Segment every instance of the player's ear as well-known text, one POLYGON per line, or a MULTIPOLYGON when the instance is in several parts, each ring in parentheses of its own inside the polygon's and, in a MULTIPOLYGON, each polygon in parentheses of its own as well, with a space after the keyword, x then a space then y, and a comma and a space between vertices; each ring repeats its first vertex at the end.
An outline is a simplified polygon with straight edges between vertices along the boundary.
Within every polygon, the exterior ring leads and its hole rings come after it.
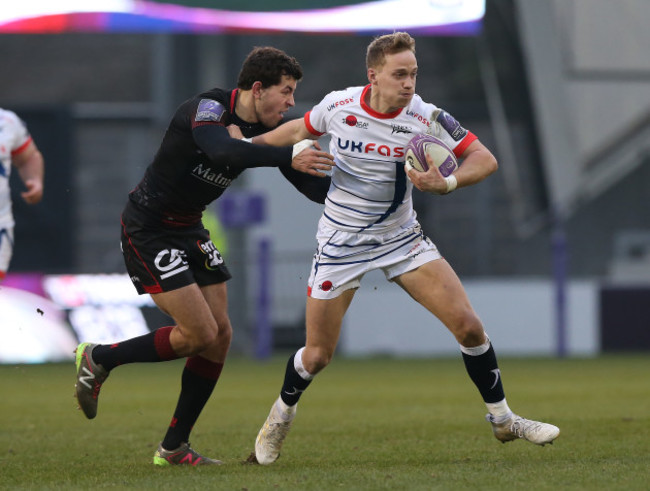
POLYGON ((373 68, 368 68, 367 71, 367 76, 370 83, 373 84, 376 80, 376 70, 373 68))
POLYGON ((263 89, 262 82, 258 81, 254 82, 251 88, 252 92, 254 98, 259 98, 261 95, 263 89))

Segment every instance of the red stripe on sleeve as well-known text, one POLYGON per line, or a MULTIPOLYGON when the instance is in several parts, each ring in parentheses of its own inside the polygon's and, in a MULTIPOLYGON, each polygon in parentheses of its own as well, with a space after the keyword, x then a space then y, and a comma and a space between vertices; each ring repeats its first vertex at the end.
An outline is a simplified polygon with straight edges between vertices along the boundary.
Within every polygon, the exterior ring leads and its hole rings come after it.
POLYGON ((468 133, 462 141, 453 150, 456 157, 459 158, 464 152, 470 144, 479 138, 471 132, 469 130, 468 133))
POLYGON ((305 114, 304 119, 305 124, 308 131, 312 134, 317 136, 321 136, 325 133, 324 132, 320 132, 313 127, 310 122, 309 119, 311 112, 312 111, 310 111, 305 114))
POLYGON ((14 156, 19 154, 26 149, 33 140, 30 136, 27 141, 19 147, 16 149, 12 150, 11 155, 14 156))

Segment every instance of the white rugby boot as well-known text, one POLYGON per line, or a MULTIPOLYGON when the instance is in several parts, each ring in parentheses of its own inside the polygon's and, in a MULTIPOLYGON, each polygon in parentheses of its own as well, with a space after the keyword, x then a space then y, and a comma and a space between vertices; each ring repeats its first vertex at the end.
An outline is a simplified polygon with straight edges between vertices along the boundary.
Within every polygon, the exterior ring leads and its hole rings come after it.
POLYGON ((553 425, 541 422, 526 419, 511 412, 511 415, 501 422, 495 422, 494 417, 490 414, 486 414, 486 420, 491 423, 494 435, 497 439, 504 443, 520 438, 542 446, 548 443, 552 444, 554 440, 560 435, 560 429, 553 425))
POLYGON ((273 405, 269 414, 264 424, 258 433, 255 444, 255 456, 258 463, 264 465, 268 465, 274 462, 279 458, 282 445, 289 431, 296 413, 297 406, 290 407, 285 410, 286 406, 279 398, 273 405))

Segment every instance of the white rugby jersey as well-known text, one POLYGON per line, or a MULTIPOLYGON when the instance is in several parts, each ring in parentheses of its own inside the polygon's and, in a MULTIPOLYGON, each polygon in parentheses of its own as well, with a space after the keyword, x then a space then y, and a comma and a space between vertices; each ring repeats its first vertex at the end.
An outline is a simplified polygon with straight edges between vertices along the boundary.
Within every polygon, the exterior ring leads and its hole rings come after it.
POLYGON ((27 147, 32 140, 30 135, 25 125, 22 121, 14 112, 6 110, 0 108, 0 228, 8 227, 12 227, 14 223, 12 212, 11 196, 9 186, 9 179, 12 167, 11 162, 12 156, 17 155, 27 147))
POLYGON ((331 92, 304 117, 307 128, 313 134, 319 136, 326 134, 331 136, 329 151, 334 157, 336 164, 332 172, 332 180, 325 204, 323 217, 331 227, 350 232, 385 232, 400 226, 409 226, 415 223, 416 215, 412 205, 412 184, 406 177, 404 170, 405 146, 414 135, 428 132, 441 139, 459 156, 476 137, 460 125, 451 115, 432 104, 425 103, 416 93, 408 106, 392 113, 378 113, 364 102, 365 96, 370 89, 368 85, 331 92))

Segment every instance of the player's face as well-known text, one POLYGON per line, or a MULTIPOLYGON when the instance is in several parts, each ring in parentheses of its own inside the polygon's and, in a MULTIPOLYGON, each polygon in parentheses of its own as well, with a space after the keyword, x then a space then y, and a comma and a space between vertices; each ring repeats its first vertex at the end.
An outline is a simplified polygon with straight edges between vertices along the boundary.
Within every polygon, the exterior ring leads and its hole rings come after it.
POLYGON ((418 67, 414 52, 407 50, 398 53, 386 55, 384 65, 376 69, 369 69, 369 78, 372 85, 372 98, 379 106, 374 108, 382 112, 391 112, 407 106, 413 97, 415 90, 418 67))
POLYGON ((287 76, 283 76, 280 83, 266 88, 261 88, 258 96, 256 100, 256 111, 259 122, 267 127, 272 128, 279 124, 288 110, 295 105, 294 95, 297 84, 296 80, 287 76))

